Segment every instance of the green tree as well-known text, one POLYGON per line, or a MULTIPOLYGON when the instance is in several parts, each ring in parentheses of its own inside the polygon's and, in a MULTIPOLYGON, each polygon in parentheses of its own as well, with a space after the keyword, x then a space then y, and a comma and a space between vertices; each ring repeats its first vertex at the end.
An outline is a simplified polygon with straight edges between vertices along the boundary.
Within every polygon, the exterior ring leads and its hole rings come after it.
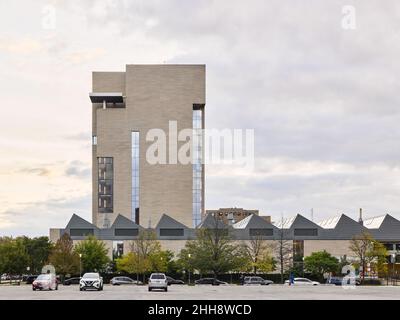
POLYGON ((367 232, 362 232, 361 234, 354 237, 350 242, 350 246, 349 248, 354 254, 357 258, 357 263, 362 269, 361 278, 363 283, 367 268, 368 265, 372 266, 373 264, 379 268, 383 269, 387 252, 386 248, 380 243, 373 238, 372 235, 367 232))
POLYGON ((49 259, 49 263, 54 266, 57 274, 64 276, 68 274, 77 274, 79 271, 79 257, 77 253, 73 249, 73 242, 71 238, 68 233, 64 233, 60 239, 56 243, 50 254, 49 259))
POLYGON ((195 269, 202 273, 213 273, 215 278, 219 274, 237 269, 241 258, 241 247, 233 243, 228 228, 226 228, 216 215, 214 217, 213 224, 208 227, 202 228, 197 231, 197 236, 195 240, 191 240, 186 243, 185 247, 179 255, 180 259, 184 259, 181 263, 181 265, 185 265, 189 264, 191 268, 195 269))
POLYGON ((138 279, 138 275, 141 274, 145 273, 149 268, 149 261, 144 259, 140 259, 138 255, 137 254, 133 252, 129 252, 121 257, 121 258, 116 259, 116 265, 117 271, 122 272, 124 272, 130 274, 136 274, 138 279))
POLYGON ((101 272, 105 270, 110 260, 108 256, 108 251, 103 241, 97 239, 93 236, 89 236, 89 237, 76 245, 74 251, 78 254, 82 255, 81 259, 82 267, 83 272, 92 272, 94 271, 101 272))
POLYGON ((264 237, 261 235, 255 235, 250 238, 250 240, 245 243, 244 248, 245 251, 249 260, 248 264, 252 272, 256 274, 258 270, 265 273, 273 271, 276 269, 276 262, 272 255, 272 248, 268 244, 264 237))
POLYGON ((164 273, 168 271, 173 260, 174 256, 173 252, 169 251, 170 250, 159 250, 152 252, 149 256, 149 268, 151 272, 162 272, 164 273))
POLYGON ((322 278, 325 273, 336 272, 338 269, 339 264, 339 260, 335 257, 334 257, 329 253, 324 250, 323 251, 313 252, 311 255, 304 258, 304 269, 308 272, 320 278, 322 278))
POLYGON ((130 245, 130 252, 126 254, 121 258, 117 259, 117 270, 120 271, 130 273, 136 273, 137 280, 139 280, 139 275, 143 274, 143 282, 145 279, 146 272, 159 271, 165 272, 168 268, 171 258, 171 251, 161 251, 161 245, 157 239, 155 232, 150 230, 141 230, 138 235, 137 239, 133 240, 130 245))
POLYGON ((6 273, 12 275, 20 275, 26 272, 27 267, 29 262, 29 257, 27 253, 23 242, 21 238, 16 238, 16 239, 9 237, 5 237, 0 239, 0 273, 6 273))
POLYGON ((29 259, 28 265, 30 268, 30 272, 34 274, 39 274, 43 266, 48 262, 49 256, 52 250, 53 246, 51 242, 49 241, 48 237, 43 236, 43 237, 30 238, 28 237, 22 237, 21 239, 26 249, 27 255, 28 253, 29 259))

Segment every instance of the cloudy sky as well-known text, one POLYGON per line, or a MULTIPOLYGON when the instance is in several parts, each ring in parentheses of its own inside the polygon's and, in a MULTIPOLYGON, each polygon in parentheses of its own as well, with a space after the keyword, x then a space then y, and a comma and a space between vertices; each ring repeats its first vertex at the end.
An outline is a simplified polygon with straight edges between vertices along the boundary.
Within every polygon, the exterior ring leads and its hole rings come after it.
POLYGON ((91 140, 91 107, 88 96, 91 86, 91 70, 124 71, 126 63, 203 63, 207 65, 207 93, 206 122, 208 128, 247 128, 255 130, 255 167, 253 171, 211 166, 207 171, 206 186, 206 208, 235 206, 256 209, 275 218, 301 213, 310 218, 310 210, 314 207, 314 221, 344 213, 356 219, 358 208, 363 207, 366 217, 389 213, 400 219, 400 100, 398 79, 400 72, 400 4, 396 1, 311 1, 264 1, 172 1, 168 0, 98 1, 27 1, 0 1, 0 69, 1 105, 0 130, 0 235, 48 235, 48 227, 64 227, 73 212, 91 220, 91 140), (355 20, 349 20, 345 5, 351 5, 355 10, 355 20))

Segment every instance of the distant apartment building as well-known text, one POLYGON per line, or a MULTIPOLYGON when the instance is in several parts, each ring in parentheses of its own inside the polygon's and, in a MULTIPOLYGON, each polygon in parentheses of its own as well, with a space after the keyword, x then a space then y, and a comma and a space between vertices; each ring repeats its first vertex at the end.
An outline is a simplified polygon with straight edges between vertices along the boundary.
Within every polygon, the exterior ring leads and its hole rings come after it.
MULTIPOLYGON (((210 214, 218 216, 221 219, 226 223, 231 224, 233 224, 253 214, 258 215, 259 215, 259 210, 247 210, 247 209, 232 207, 234 208, 221 208, 214 210, 206 210, 206 215, 210 214)), ((267 221, 269 217, 266 216, 267 221)))
POLYGON ((93 137, 92 160, 93 175, 92 180, 92 222, 99 228, 109 228, 119 214, 138 224, 148 227, 154 226, 163 214, 167 214, 188 226, 195 226, 199 224, 204 213, 204 167, 202 159, 201 133, 199 129, 204 129, 205 88, 205 65, 126 65, 126 72, 92 72, 92 90, 90 97, 92 104, 92 133, 93 137), (176 133, 183 129, 193 129, 194 136, 198 133, 199 139, 192 139, 199 144, 193 146, 193 162, 185 164, 175 161, 177 150, 171 148, 169 141, 175 140, 178 149, 184 142, 178 140, 176 133), (157 140, 147 141, 152 136, 147 136, 152 129, 161 130, 165 133, 166 143, 165 149, 167 163, 150 163, 146 158, 148 147, 157 140))

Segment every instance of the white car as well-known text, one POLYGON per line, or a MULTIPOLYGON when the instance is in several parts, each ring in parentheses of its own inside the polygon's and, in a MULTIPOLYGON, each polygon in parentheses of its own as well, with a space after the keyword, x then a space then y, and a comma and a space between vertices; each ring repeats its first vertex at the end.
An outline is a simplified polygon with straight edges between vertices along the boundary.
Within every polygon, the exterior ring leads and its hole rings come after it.
POLYGON ((58 290, 58 284, 57 279, 55 274, 48 273, 50 274, 40 274, 32 283, 32 289, 33 291, 40 290, 58 290))
POLYGON ((168 290, 168 283, 166 275, 163 273, 152 273, 148 281, 148 291, 152 291, 154 289, 163 289, 166 293, 168 290))
MULTIPOLYGON (((320 283, 306 278, 294 278, 294 283, 291 285, 297 285, 295 286, 304 285, 312 285, 310 286, 320 285, 320 283)), ((289 280, 287 280, 286 279, 285 284, 289 284, 289 280)))
POLYGON ((100 273, 85 273, 81 279, 80 280, 79 285, 80 291, 91 289, 99 291, 103 290, 103 278, 98 274, 100 273))

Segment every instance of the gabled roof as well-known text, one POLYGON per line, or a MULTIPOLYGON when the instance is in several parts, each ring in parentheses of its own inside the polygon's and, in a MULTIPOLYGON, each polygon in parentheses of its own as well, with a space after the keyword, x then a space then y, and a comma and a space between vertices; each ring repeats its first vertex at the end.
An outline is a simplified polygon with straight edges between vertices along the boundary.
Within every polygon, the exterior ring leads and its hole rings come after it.
POLYGON ((334 229, 338 223, 342 216, 343 215, 339 215, 339 216, 332 217, 321 221, 317 223, 319 226, 325 229, 334 229))
POLYGON ((276 227, 280 229, 304 228, 321 228, 320 226, 310 220, 299 214, 295 216, 290 218, 284 219, 283 220, 276 223, 275 224, 276 227))
POLYGON ((252 214, 236 223, 231 226, 235 229, 257 228, 263 229, 265 228, 272 229, 270 228, 276 229, 276 227, 259 216, 254 214, 252 214))
POLYGON ((280 221, 274 223, 277 228, 282 229, 289 229, 293 223, 296 217, 296 216, 293 217, 281 219, 280 221))
POLYGON ((164 228, 168 229, 168 228, 172 229, 176 228, 180 228, 187 229, 188 227, 174 219, 168 215, 167 214, 163 214, 160 219, 156 227, 156 229, 164 228))
POLYGON ((379 229, 384 221, 386 219, 387 215, 382 215, 380 216, 372 217, 364 220, 363 223, 364 226, 369 229, 379 229))
POLYGON ((224 222, 223 220, 218 217, 215 217, 214 214, 210 213, 211 214, 207 214, 203 221, 196 227, 199 228, 226 228, 227 226, 224 222))
POLYGON ((400 221, 388 214, 383 215, 364 220, 364 225, 371 233, 375 239, 380 240, 393 240, 398 241, 400 236, 400 221))
POLYGON ((85 229, 97 229, 97 227, 91 223, 86 220, 75 214, 73 214, 71 218, 66 227, 66 229, 76 229, 74 228, 80 229, 78 228, 85 229))
POLYGON ((120 214, 118 214, 113 223, 111 227, 111 228, 124 229, 136 229, 143 228, 131 220, 124 216, 120 214))

